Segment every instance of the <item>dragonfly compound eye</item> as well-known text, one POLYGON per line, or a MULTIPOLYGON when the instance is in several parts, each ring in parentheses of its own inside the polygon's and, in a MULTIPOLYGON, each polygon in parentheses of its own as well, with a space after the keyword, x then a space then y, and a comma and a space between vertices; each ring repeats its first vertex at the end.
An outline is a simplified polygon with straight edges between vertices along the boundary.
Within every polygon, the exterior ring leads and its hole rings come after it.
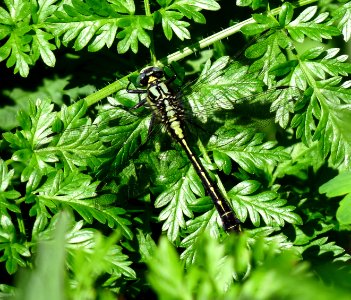
POLYGON ((155 77, 159 79, 160 79, 164 77, 164 74, 163 69, 162 69, 158 67, 153 67, 151 71, 153 73, 149 75, 155 77))
POLYGON ((164 73, 162 69, 158 67, 149 67, 142 69, 138 78, 138 84, 141 86, 147 86, 150 80, 150 77, 155 79, 160 79, 164 77, 164 73))
POLYGON ((142 71, 139 75, 137 80, 137 84, 144 87, 145 86, 147 86, 149 80, 149 76, 144 72, 142 71))

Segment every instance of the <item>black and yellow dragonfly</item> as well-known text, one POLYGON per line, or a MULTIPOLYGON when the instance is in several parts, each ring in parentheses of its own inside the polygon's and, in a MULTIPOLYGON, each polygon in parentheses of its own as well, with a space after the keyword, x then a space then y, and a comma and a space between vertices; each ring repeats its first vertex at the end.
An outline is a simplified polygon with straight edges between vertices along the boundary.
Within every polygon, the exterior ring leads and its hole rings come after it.
MULTIPOLYGON (((287 86, 269 87, 264 83, 264 72, 252 72, 248 67, 227 57, 223 57, 211 65, 207 63, 197 81, 180 87, 178 91, 174 91, 173 82, 177 78, 173 75, 166 79, 163 68, 153 66, 144 68, 140 73, 137 80, 138 88, 129 89, 130 84, 121 96, 126 98, 119 103, 128 104, 129 95, 138 94, 139 102, 133 105, 122 113, 123 117, 118 113, 112 118, 117 117, 116 127, 109 124, 107 128, 100 130, 105 141, 110 142, 114 140, 116 152, 111 154, 114 158, 114 163, 109 163, 109 167, 123 165, 129 157, 139 149, 139 143, 144 144, 153 130, 155 122, 161 123, 172 139, 183 149, 201 181, 207 194, 211 199, 220 217, 224 229, 228 232, 240 232, 240 221, 234 212, 230 203, 214 182, 198 156, 198 150, 194 150, 194 141, 214 123, 220 127, 220 123, 240 121, 249 119, 259 119, 258 123, 260 127, 272 116, 283 128, 287 125, 289 114, 293 110, 293 106, 300 94, 296 88, 287 86), (137 111, 146 106, 152 111, 151 118, 144 119, 145 122, 137 121, 137 111), (147 128, 146 134, 141 128, 147 128), (196 130, 201 133, 193 135, 196 130)), ((235 138, 227 135, 225 141, 217 132, 211 137, 218 138, 224 147, 230 147, 230 143, 234 142, 235 138)), ((112 111, 112 107, 106 111, 112 111)))
MULTIPOLYGON (((242 130, 253 125, 260 128, 265 126, 272 117, 283 128, 289 124, 289 116, 301 94, 298 89, 279 79, 279 65, 284 65, 284 76, 289 71, 280 54, 277 64, 268 64, 261 58, 250 65, 224 56, 211 64, 208 60, 197 79, 185 85, 175 86, 175 76, 164 76, 167 70, 154 66, 144 68, 139 75, 135 89, 127 88, 110 101, 112 105, 105 105, 98 116, 104 121, 96 125, 100 140, 107 145, 105 153, 107 163, 102 166, 102 173, 119 172, 133 157, 146 142, 154 129, 154 121, 158 121, 168 132, 168 136, 182 148, 197 174, 207 194, 211 199, 220 217, 223 227, 228 232, 240 232, 240 221, 233 209, 231 201, 226 197, 223 186, 219 188, 208 169, 208 161, 200 158, 204 151, 198 148, 197 141, 206 135, 205 142, 227 150, 227 155, 246 171, 252 173, 257 171, 255 159, 248 156, 240 157, 231 150, 238 144, 242 145, 246 143, 255 146, 256 141, 250 141, 253 136, 252 131, 242 130), (152 111, 151 117, 145 106, 152 111)), ((275 158, 269 155, 263 155, 259 163, 276 164, 275 158)), ((157 206, 162 208, 169 199, 169 195, 165 195, 165 200, 157 200, 157 206)), ((126 185, 131 185, 123 171, 121 182, 126 185)), ((179 218, 180 228, 184 223, 183 216, 175 212, 175 218, 179 218)), ((262 146, 262 153, 269 152, 272 144, 262 146)), ((188 189, 182 196, 193 198, 192 192, 188 189)), ((182 203, 182 208, 186 215, 192 217, 191 213, 182 203)), ((196 183, 189 183, 190 189, 197 189, 196 183)), ((163 213, 162 220, 166 219, 167 215, 163 213)), ((146 172, 142 177, 149 177, 146 172)))
POLYGON ((164 73, 162 69, 158 67, 147 67, 140 72, 138 81, 141 87, 145 87, 145 90, 140 89, 134 90, 127 90, 129 93, 146 94, 146 98, 137 105, 138 107, 146 103, 152 108, 153 118, 157 118, 166 127, 169 134, 182 147, 201 180, 208 194, 212 199, 222 221, 224 229, 228 232, 232 231, 236 232, 240 232, 240 222, 233 212, 231 207, 222 195, 220 191, 212 181, 203 165, 191 149, 186 139, 184 118, 185 112, 176 94, 172 90, 169 85, 171 81, 164 78, 164 73))

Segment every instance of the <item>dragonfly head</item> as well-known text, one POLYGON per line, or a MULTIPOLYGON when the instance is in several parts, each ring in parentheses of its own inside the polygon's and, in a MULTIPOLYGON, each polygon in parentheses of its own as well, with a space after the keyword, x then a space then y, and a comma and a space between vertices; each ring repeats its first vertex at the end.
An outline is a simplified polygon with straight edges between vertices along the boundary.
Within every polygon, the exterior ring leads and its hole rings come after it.
POLYGON ((147 67, 143 69, 142 69, 138 77, 137 83, 138 82, 140 86, 145 87, 152 82, 156 80, 160 79, 164 77, 164 72, 162 68, 156 67, 147 67))

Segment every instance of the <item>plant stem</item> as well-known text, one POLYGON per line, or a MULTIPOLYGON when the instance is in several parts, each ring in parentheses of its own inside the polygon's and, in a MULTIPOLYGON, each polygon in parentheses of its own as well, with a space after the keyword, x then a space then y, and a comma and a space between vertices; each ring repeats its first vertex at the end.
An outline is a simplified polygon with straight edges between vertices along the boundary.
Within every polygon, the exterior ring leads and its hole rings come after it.
POLYGON ((125 86, 122 82, 130 76, 131 75, 128 75, 114 82, 103 88, 92 94, 91 94, 84 98, 84 99, 89 107, 90 106, 94 104, 116 92, 124 88, 125 86))
MULTIPOLYGON (((253 18, 249 18, 249 19, 234 25, 217 33, 206 38, 194 44, 167 56, 163 59, 160 60, 160 63, 164 65, 170 64, 172 62, 180 60, 190 55, 199 50, 207 47, 218 41, 228 37, 240 31, 240 29, 244 26, 255 22, 253 18)), ((121 83, 133 74, 137 74, 137 70, 131 74, 122 78, 92 94, 84 98, 88 106, 92 105, 99 101, 116 92, 124 88, 126 86, 121 83)), ((296 6, 298 7, 310 4, 318 0, 302 0, 295 3, 296 6)), ((150 9, 148 0, 144 0, 144 4, 146 13, 150 13, 149 9, 150 9)), ((274 9, 269 12, 272 15, 276 15, 280 13, 281 7, 274 9)), ((153 51, 154 50, 150 49, 152 60, 156 59, 154 55, 153 51)), ((151 47, 152 49, 153 44, 151 42, 151 47)))
MULTIPOLYGON (((174 61, 177 61, 189 55, 190 55, 199 50, 207 47, 211 45, 216 42, 228 37, 240 31, 243 26, 256 22, 252 17, 246 20, 232 26, 223 30, 204 39, 194 44, 167 56, 166 58, 160 60, 160 62, 167 65, 174 61)), ((318 1, 316 0, 301 0, 294 4, 298 7, 306 5, 318 1)), ((281 6, 277 8, 272 10, 268 13, 273 16, 279 14, 281 10, 281 6)))
MULTIPOLYGON (((151 39, 150 48, 149 47, 150 51, 151 61, 154 65, 156 63, 157 59, 156 60, 155 49, 154 44, 153 31, 151 31, 150 38, 151 39)), ((146 16, 150 16, 152 15, 151 13, 149 0, 144 0, 144 4, 145 14, 146 16)))

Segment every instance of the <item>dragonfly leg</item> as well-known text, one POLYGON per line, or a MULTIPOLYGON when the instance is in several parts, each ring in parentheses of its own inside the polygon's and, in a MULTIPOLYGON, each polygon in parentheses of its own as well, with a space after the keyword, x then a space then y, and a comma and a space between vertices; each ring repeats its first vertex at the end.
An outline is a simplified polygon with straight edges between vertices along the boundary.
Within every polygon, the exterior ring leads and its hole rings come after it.
POLYGON ((146 104, 147 102, 147 100, 145 99, 141 100, 140 99, 139 103, 138 103, 132 107, 131 106, 130 110, 134 110, 146 104))
MULTIPOLYGON (((129 82, 126 88, 126 91, 129 93, 133 94, 137 94, 139 95, 147 93, 147 91, 143 89, 129 89, 131 82, 129 82)), ((140 100, 140 96, 139 99, 139 103, 138 103, 129 110, 134 110, 146 104, 146 99, 140 100)))
POLYGON ((144 89, 129 89, 129 87, 131 84, 131 82, 129 82, 126 88, 126 90, 128 93, 137 94, 145 94, 148 92, 144 89))

